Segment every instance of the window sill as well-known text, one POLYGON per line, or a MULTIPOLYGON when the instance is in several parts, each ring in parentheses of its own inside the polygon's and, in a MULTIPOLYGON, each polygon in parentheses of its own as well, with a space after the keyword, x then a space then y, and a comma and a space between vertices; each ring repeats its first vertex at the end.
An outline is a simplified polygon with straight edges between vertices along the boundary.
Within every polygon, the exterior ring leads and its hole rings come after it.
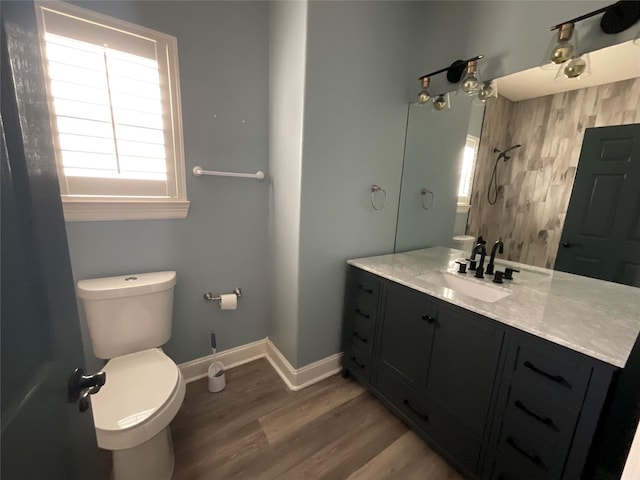
POLYGON ((470 209, 471 205, 467 204, 457 204, 457 213, 468 213, 469 209, 470 209))
POLYGON ((187 217, 190 201, 135 201, 73 200, 63 199, 63 208, 65 221, 69 222, 84 221, 105 221, 128 220, 169 219, 182 219, 187 217))

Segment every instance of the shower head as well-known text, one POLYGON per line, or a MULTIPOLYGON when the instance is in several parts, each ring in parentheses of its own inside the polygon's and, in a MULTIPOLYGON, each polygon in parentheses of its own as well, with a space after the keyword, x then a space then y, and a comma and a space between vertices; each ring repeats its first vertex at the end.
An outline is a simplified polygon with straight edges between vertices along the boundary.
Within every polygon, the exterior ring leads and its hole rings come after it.
POLYGON ((513 150, 522 146, 521 144, 516 144, 507 148, 506 150, 502 151, 496 148, 493 149, 494 153, 499 153, 498 160, 502 157, 505 161, 510 159, 512 157, 510 157, 506 154, 512 150, 513 150))

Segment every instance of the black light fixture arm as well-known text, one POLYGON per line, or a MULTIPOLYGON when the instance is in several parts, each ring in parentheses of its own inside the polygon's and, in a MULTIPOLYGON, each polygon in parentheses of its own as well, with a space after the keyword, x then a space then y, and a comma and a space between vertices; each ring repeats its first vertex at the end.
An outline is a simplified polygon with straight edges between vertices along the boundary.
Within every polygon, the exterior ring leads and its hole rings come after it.
POLYGON ((484 58, 484 55, 479 55, 474 57, 460 62, 460 61, 455 62, 451 65, 447 67, 438 70, 424 75, 418 78, 419 80, 439 74, 450 70, 454 68, 459 68, 459 66, 463 64, 465 65, 472 61, 476 61, 484 58))
POLYGON ((558 24, 550 28, 551 31, 561 29, 563 25, 575 23, 595 16, 599 14, 604 14, 601 19, 600 23, 600 27, 603 33, 608 34, 617 34, 629 28, 637 22, 640 18, 640 0, 620 0, 615 3, 558 24))
POLYGON ((557 30, 565 24, 569 24, 584 20, 605 12, 616 4, 613 4, 596 10, 580 16, 560 23, 551 27, 550 30, 551 31, 557 30))

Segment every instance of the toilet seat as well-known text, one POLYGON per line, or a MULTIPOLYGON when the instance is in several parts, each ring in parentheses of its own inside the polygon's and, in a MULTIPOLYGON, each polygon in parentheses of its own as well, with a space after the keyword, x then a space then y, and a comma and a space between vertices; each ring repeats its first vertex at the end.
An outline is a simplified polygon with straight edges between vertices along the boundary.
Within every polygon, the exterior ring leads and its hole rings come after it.
POLYGON ((167 426, 178 411, 184 398, 185 384, 182 374, 176 364, 158 347, 110 359, 103 369, 107 375, 106 384, 98 393, 92 396, 92 408, 98 445, 102 448, 113 450, 131 448, 147 441, 167 426))

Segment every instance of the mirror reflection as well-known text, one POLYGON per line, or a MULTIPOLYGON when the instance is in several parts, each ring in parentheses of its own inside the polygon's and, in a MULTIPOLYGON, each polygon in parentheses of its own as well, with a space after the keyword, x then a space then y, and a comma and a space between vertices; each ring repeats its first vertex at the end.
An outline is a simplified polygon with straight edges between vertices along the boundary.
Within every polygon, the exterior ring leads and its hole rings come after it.
POLYGON ((577 81, 557 80, 555 73, 536 68, 496 80, 498 95, 487 103, 481 128, 470 197, 459 196, 461 178, 469 174, 464 165, 464 152, 471 148, 466 138, 473 138, 473 114, 482 121, 482 108, 479 115, 467 97, 452 94, 452 109, 441 113, 413 104, 409 109, 405 155, 396 238, 396 252, 436 245, 453 245, 452 236, 467 235, 466 244, 459 237, 455 247, 469 250, 477 237, 482 236, 490 245, 502 238, 505 259, 640 286, 640 77, 640 52, 632 41, 591 53, 592 73, 577 81), (419 211, 420 185, 447 168, 454 173, 439 184, 432 211, 419 211), (616 257, 611 265, 607 264, 609 257, 616 257), (466 213, 465 203, 471 203, 466 213))

